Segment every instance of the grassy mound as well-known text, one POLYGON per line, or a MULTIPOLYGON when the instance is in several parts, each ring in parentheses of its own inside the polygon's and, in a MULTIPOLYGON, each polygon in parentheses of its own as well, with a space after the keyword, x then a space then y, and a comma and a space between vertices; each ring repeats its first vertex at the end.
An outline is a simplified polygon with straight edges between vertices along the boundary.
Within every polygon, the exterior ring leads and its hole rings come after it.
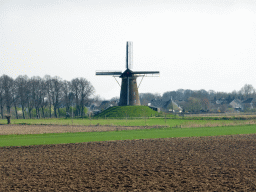
POLYGON ((161 115, 156 111, 153 110, 147 106, 113 106, 115 107, 111 107, 103 111, 95 116, 96 118, 100 118, 111 117, 116 118, 133 117, 153 117, 161 115))

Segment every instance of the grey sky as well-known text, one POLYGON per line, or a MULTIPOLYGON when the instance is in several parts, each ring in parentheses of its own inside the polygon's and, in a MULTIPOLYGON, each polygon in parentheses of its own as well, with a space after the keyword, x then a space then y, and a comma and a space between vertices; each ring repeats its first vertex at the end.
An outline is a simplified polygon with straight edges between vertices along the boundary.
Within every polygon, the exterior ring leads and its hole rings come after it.
POLYGON ((49 0, 0 0, 0 75, 6 74, 15 78, 19 75, 38 76, 42 77, 47 74, 69 80, 76 77, 84 77, 91 82, 100 96, 108 99, 115 96, 119 96, 120 88, 112 77, 95 77, 95 70, 125 70, 125 47, 126 41, 133 41, 134 65, 134 70, 160 70, 160 78, 144 78, 139 90, 140 94, 144 92, 161 93, 181 88, 196 90, 202 89, 229 92, 240 89, 246 83, 256 87, 255 65, 256 37, 256 1, 232 0, 222 1, 210 0, 206 1, 200 0, 178 1, 170 0, 140 1, 136 0, 124 1, 116 0, 112 1, 74 0, 59 1, 49 0))

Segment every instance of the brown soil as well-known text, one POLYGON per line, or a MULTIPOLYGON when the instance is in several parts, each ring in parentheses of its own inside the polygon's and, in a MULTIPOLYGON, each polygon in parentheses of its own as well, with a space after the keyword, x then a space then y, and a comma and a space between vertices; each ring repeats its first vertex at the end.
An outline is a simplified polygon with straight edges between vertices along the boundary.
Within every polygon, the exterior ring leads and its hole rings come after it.
POLYGON ((158 128, 167 127, 165 126, 144 126, 146 127, 140 126, 136 127, 134 126, 128 127, 130 126, 105 126, 101 125, 99 126, 91 125, 93 126, 73 125, 75 126, 67 125, 17 125, 13 124, 15 125, 0 125, 0 135, 17 134, 36 134, 51 133, 55 133, 76 132, 92 132, 109 131, 124 130, 143 129, 147 128, 148 129, 154 128, 158 128))
POLYGON ((12 190, 19 191, 119 191, 256 191, 256 134, 250 135, 238 135, 230 136, 179 138, 144 140, 97 142, 73 144, 45 145, 38 146, 18 147, 4 147, 0 148, 0 191, 8 191, 12 190))

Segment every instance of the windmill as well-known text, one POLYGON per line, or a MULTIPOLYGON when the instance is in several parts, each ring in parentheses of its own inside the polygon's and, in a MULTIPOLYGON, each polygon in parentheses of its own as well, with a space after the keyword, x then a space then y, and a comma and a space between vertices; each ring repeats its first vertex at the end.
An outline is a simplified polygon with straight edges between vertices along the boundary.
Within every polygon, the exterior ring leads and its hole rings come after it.
POLYGON ((142 77, 142 78, 148 75, 158 75, 161 73, 158 71, 133 71, 131 70, 133 66, 133 43, 129 41, 126 45, 126 69, 124 72, 120 71, 98 71, 97 70, 96 75, 107 75, 115 77, 119 77, 122 78, 121 88, 120 95, 120 100, 119 104, 120 106, 133 105, 140 105, 140 102, 138 90, 137 83, 136 81, 137 77, 142 77))

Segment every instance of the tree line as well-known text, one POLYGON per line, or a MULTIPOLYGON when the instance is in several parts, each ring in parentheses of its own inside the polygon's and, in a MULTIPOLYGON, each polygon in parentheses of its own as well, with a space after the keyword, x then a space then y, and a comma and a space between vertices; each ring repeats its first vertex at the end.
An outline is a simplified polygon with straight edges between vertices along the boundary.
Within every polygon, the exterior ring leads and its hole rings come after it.
POLYGON ((13 107, 15 111, 15 115, 17 119, 21 116, 23 119, 37 117, 35 118, 56 117, 64 116, 68 117, 71 113, 71 109, 73 110, 74 116, 79 117, 85 116, 85 107, 90 101, 90 96, 92 96, 94 92, 94 88, 89 81, 84 78, 76 78, 69 81, 63 80, 57 76, 53 77, 46 75, 42 78, 38 76, 33 77, 29 78, 25 75, 23 76, 21 75, 14 79, 6 75, 2 75, 0 78, 0 109, 1 117, 4 118, 4 110, 7 114, 11 114, 11 108, 13 107))
MULTIPOLYGON (((0 78, 0 114, 3 119, 6 114, 10 114, 12 108, 12 114, 17 118, 39 118, 66 117, 70 116, 81 117, 85 116, 86 110, 85 106, 87 106, 91 103, 96 103, 100 104, 102 100, 97 95, 95 98, 91 98, 94 92, 94 88, 89 81, 84 78, 76 78, 69 81, 63 80, 58 76, 53 77, 46 75, 42 78, 38 76, 29 78, 25 75, 21 75, 14 79, 6 75, 2 75, 0 78)), ((224 112, 228 106, 221 105, 222 108, 214 106, 217 100, 223 98, 230 101, 234 99, 245 100, 249 98, 254 98, 256 101, 256 90, 252 85, 246 84, 238 91, 234 91, 230 93, 222 92, 216 92, 212 90, 207 91, 203 89, 199 90, 179 89, 175 91, 168 91, 161 95, 157 93, 140 93, 140 100, 142 105, 148 105, 153 99, 165 101, 172 100, 178 103, 186 111, 198 112, 199 110, 212 111, 219 108, 224 112)), ((118 104, 119 97, 115 97, 110 100, 116 101, 112 103, 118 104)))
POLYGON ((178 103, 181 107, 187 111, 190 111, 197 112, 201 110, 206 110, 210 111, 213 110, 217 110, 217 108, 220 108, 220 111, 224 111, 229 107, 224 105, 220 107, 215 105, 217 100, 222 99, 224 98, 225 100, 230 101, 237 99, 243 101, 249 98, 253 98, 256 99, 256 90, 253 86, 249 84, 245 84, 239 91, 235 91, 235 90, 229 93, 225 92, 217 92, 213 90, 211 90, 207 91, 203 89, 199 90, 179 89, 175 91, 168 91, 164 93, 161 95, 157 93, 153 94, 154 93, 141 93, 140 96, 140 100, 142 105, 146 105, 152 101, 153 99, 165 101, 172 100, 178 103))

